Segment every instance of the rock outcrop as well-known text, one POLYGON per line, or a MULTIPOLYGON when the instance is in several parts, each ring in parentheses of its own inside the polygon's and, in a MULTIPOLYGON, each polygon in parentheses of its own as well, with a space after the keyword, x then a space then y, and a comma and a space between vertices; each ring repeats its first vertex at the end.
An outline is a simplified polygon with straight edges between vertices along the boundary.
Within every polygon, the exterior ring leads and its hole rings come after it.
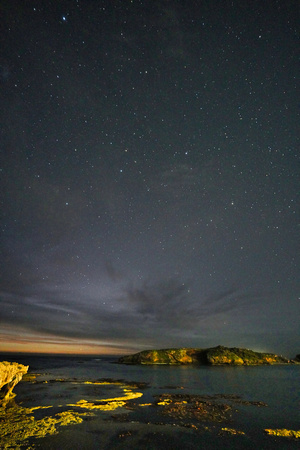
POLYGON ((207 350, 207 360, 209 364, 216 365, 222 364, 239 365, 257 365, 266 364, 270 365, 275 364, 286 364, 290 362, 287 358, 270 353, 265 353, 255 352, 251 350, 247 349, 239 348, 228 348, 220 346, 207 350))
POLYGON ((171 349, 147 350, 131 355, 127 355, 119 359, 119 363, 132 364, 167 364, 171 365, 190 364, 199 362, 201 358, 203 350, 199 349, 185 348, 173 348, 171 349))
POLYGON ((218 365, 241 365, 282 364, 290 363, 290 361, 284 357, 269 353, 259 353, 248 349, 236 348, 229 348, 221 346, 207 349, 191 348, 178 348, 155 350, 147 350, 131 355, 121 357, 118 362, 126 364, 157 364, 178 365, 195 364, 218 365))
POLYGON ((11 394, 16 384, 22 379, 23 375, 27 373, 29 366, 25 366, 21 364, 14 362, 10 362, 4 361, 0 363, 0 401, 7 400, 11 394))

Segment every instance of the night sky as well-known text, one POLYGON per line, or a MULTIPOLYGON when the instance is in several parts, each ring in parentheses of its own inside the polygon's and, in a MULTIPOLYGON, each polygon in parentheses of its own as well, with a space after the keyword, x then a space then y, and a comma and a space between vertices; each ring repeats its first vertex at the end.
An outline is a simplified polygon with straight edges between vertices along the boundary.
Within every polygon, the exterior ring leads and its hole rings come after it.
POLYGON ((47 1, 2 0, 0 4, 1 192, 1 222, 0 351, 100 353, 127 353, 148 348, 236 346, 294 356, 299 350, 300 251, 299 246, 300 147, 299 142, 299 2, 291 0, 201 0, 77 0, 47 1))

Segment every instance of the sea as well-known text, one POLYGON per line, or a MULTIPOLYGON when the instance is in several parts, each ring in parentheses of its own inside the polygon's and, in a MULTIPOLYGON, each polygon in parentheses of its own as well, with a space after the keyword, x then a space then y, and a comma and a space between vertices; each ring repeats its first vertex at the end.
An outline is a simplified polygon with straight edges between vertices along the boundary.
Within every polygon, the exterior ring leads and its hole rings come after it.
POLYGON ((148 449, 260 449, 300 449, 300 439, 269 434, 265 430, 285 429, 290 430, 300 430, 300 365, 248 366, 203 366, 131 365, 117 364, 117 356, 68 356, 2 355, 0 360, 15 361, 29 366, 29 374, 33 376, 23 380, 15 386, 14 408, 31 408, 31 421, 36 420, 38 425, 51 420, 66 410, 81 414, 80 423, 56 424, 54 433, 44 433, 43 437, 30 435, 22 440, 22 433, 15 437, 13 426, 5 437, 5 442, 0 443, 0 448, 79 450, 100 449, 148 449))

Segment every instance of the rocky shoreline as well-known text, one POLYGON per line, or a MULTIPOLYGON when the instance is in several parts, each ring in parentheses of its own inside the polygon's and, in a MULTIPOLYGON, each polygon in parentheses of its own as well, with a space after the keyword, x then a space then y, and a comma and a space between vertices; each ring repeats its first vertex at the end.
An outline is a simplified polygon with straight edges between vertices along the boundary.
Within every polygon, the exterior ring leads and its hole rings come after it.
MULTIPOLYGON (((174 430, 194 436, 195 441, 202 436, 223 436, 227 440, 229 435, 241 440, 241 447, 248 438, 248 430, 240 419, 245 413, 245 407, 254 408, 268 408, 268 403, 255 398, 245 398, 239 393, 212 393, 190 392, 185 385, 159 385, 151 392, 151 383, 144 381, 132 381, 110 378, 85 379, 69 378, 50 378, 40 374, 23 375, 27 373, 28 367, 17 363, 2 362, 0 375, 5 401, 0 402, 0 441, 3 448, 35 448, 36 439, 45 438, 47 443, 51 442, 52 448, 62 448, 56 444, 65 426, 77 426, 79 435, 87 427, 90 433, 100 428, 103 434, 109 425, 114 430, 108 441, 119 444, 125 440, 128 448, 140 448, 138 444, 144 440, 140 430, 144 429, 148 439, 152 439, 156 442, 158 437, 173 436, 174 430), (22 379, 28 383, 28 396, 17 403, 12 390, 15 384, 22 379)), ((266 362, 260 364, 290 364, 289 360, 275 355, 257 353, 244 349, 228 349, 220 346, 212 349, 169 349, 149 351, 153 358, 159 356, 163 362, 157 364, 167 364, 167 360, 179 361, 171 364, 190 364, 190 359, 207 365, 208 357, 215 365, 220 364, 221 358, 239 358, 252 364, 258 359, 266 362)), ((270 440, 285 437, 288 441, 300 439, 299 429, 277 428, 261 428, 260 432, 270 436, 270 440)))

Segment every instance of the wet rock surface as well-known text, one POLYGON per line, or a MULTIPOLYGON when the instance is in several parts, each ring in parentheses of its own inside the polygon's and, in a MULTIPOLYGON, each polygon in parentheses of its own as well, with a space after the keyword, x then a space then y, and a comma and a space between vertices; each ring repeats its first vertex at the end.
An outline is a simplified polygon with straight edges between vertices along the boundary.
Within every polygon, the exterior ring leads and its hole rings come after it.
POLYGON ((163 407, 162 414, 177 420, 188 420, 192 419, 198 422, 220 422, 229 421, 231 418, 232 407, 228 404, 218 402, 211 397, 209 398, 196 395, 182 394, 162 394, 161 396, 157 396, 156 401, 156 405, 163 407))
MULTIPOLYGON (((58 435, 64 435, 63 430, 71 428, 70 433, 78 433, 79 439, 93 441, 96 435, 108 444, 102 448, 122 448, 122 444, 134 448, 147 448, 147 439, 154 440, 157 444, 170 443, 172 439, 176 443, 176 437, 181 436, 182 441, 187 434, 197 440, 197 436, 217 436, 222 440, 230 439, 239 440, 247 439, 247 429, 242 426, 243 421, 239 420, 249 408, 267 407, 266 403, 256 400, 247 400, 236 394, 197 395, 185 391, 184 385, 164 385, 156 388, 155 392, 151 391, 148 383, 107 378, 92 380, 86 380, 71 378, 44 379, 38 375, 31 374, 22 385, 28 386, 28 397, 23 397, 23 403, 19 404, 12 400, 0 408, 0 441, 4 448, 29 448, 55 448, 56 443, 60 443, 58 435), (41 405, 31 392, 39 392, 39 399, 44 399, 41 405)), ((262 428, 260 433, 268 439, 284 436, 297 440, 299 432, 285 429, 276 430, 262 428)))
POLYGON ((269 435, 281 437, 283 437, 295 439, 300 439, 300 430, 296 431, 297 430, 279 429, 265 429, 265 432, 269 435))
POLYGON ((245 406, 268 407, 266 403, 259 401, 250 401, 242 399, 239 395, 231 394, 201 395, 197 395, 181 393, 165 393, 154 396, 153 402, 145 404, 133 401, 126 404, 124 408, 133 412, 133 414, 114 414, 108 420, 113 420, 122 423, 128 422, 129 423, 137 422, 163 426, 172 426, 188 428, 199 431, 207 431, 218 430, 220 435, 224 434, 239 435, 246 434, 242 431, 238 431, 231 427, 219 427, 221 425, 234 423, 235 415, 241 413, 238 409, 239 405, 245 406), (151 414, 143 416, 141 413, 141 409, 146 407, 151 407, 151 414))

